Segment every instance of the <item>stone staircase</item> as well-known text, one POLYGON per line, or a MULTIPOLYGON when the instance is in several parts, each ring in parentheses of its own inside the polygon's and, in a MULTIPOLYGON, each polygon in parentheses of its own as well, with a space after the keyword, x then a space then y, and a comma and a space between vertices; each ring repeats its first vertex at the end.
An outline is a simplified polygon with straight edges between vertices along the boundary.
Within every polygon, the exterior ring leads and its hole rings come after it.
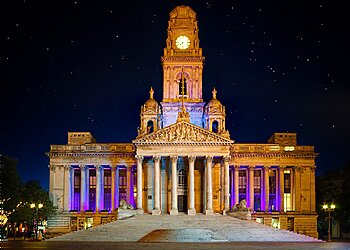
POLYGON ((70 233, 47 240, 50 241, 114 241, 134 242, 138 241, 143 242, 259 242, 263 241, 278 242, 322 242, 319 240, 308 236, 302 235, 286 230, 281 230, 270 227, 251 221, 240 220, 229 216, 218 215, 207 216, 200 214, 194 216, 184 215, 173 216, 167 215, 154 216, 146 214, 137 216, 124 220, 119 220, 106 224, 91 228, 87 230, 82 230, 70 233))

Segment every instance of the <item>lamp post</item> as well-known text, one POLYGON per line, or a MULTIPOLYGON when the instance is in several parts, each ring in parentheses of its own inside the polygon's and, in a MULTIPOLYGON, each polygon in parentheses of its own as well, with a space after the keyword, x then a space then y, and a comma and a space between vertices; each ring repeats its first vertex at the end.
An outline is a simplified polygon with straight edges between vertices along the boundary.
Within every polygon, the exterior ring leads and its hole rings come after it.
POLYGON ((31 209, 35 209, 35 216, 34 220, 35 230, 35 237, 37 240, 38 236, 38 210, 42 208, 43 206, 43 204, 41 203, 38 204, 32 203, 30 206, 31 209))
POLYGON ((328 212, 328 241, 331 241, 331 216, 330 214, 332 210, 333 212, 336 206, 333 204, 327 205, 329 204, 324 204, 322 208, 327 212, 328 212))

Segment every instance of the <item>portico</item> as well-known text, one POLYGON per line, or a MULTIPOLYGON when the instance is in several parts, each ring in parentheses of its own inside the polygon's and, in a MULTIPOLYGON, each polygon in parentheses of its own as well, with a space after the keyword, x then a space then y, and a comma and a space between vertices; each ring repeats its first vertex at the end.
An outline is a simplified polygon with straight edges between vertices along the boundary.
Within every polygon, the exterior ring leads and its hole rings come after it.
MULTIPOLYGON (((140 137, 133 141, 136 146, 136 152, 138 161, 137 166, 154 167, 153 175, 154 201, 154 206, 151 213, 155 215, 161 213, 160 207, 170 203, 170 215, 178 215, 178 171, 183 168, 187 174, 187 188, 186 192, 188 199, 187 213, 192 216, 198 212, 209 214, 213 214, 213 178, 217 178, 216 182, 220 182, 220 175, 213 176, 213 159, 225 168, 225 190, 221 191, 226 200, 226 206, 219 205, 216 210, 229 210, 229 162, 230 146, 233 141, 194 125, 185 121, 181 121, 156 132, 140 137), (163 173, 169 181, 168 186, 172 191, 167 195, 159 195, 159 193, 165 193, 160 190, 168 188, 161 185, 160 168, 167 170, 163 173), (181 166, 178 165, 179 158, 183 159, 185 164, 181 166), (196 201, 195 188, 197 195, 201 201, 196 201), (148 161, 144 162, 147 157, 148 161)), ((138 197, 138 202, 137 207, 144 207, 141 197, 138 197)), ((137 176, 138 180, 142 178, 142 171, 138 171, 137 176)), ((151 193, 146 196, 152 196, 151 193)), ((146 210, 150 210, 149 206, 146 210)))

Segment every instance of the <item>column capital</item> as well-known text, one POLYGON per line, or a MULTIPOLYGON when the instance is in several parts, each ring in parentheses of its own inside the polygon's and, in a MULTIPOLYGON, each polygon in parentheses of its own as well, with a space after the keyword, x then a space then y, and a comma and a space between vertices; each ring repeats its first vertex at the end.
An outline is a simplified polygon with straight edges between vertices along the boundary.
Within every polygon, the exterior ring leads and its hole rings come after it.
POLYGON ((141 155, 137 155, 134 157, 138 160, 136 161, 142 162, 144 158, 145 157, 141 155))
POLYGON ((286 166, 284 165, 280 165, 279 168, 279 170, 284 171, 286 168, 286 166))
POLYGON ((84 165, 85 164, 80 164, 79 167, 81 171, 86 171, 84 170, 88 169, 88 166, 84 165))
POLYGON ((206 161, 210 162, 211 163, 213 159, 213 156, 208 155, 206 156, 205 157, 206 161))
POLYGON ((224 164, 225 163, 229 163, 231 159, 231 156, 224 156, 223 159, 224 164))
POLYGON ((270 165, 264 165, 263 168, 266 172, 267 171, 270 169, 270 165))
POLYGON ((177 162, 178 158, 178 156, 176 155, 170 155, 170 158, 173 164, 175 164, 177 162))
POLYGON ((189 155, 188 158, 188 159, 190 163, 194 163, 196 158, 197 157, 193 155, 189 155))
POLYGON ((249 165, 248 168, 250 171, 255 170, 255 165, 249 165))
POLYGON ((316 166, 310 166, 310 170, 311 172, 315 172, 316 168, 316 166))
POLYGON ((110 165, 111 170, 113 171, 117 169, 117 165, 110 165))
POLYGON ((102 165, 94 165, 94 166, 96 170, 97 171, 101 171, 99 170, 103 169, 102 165))
POLYGON ((241 169, 240 168, 240 165, 234 165, 234 169, 237 170, 241 169))
POLYGON ((154 162, 159 162, 161 158, 159 155, 153 155, 153 158, 154 162))
POLYGON ((71 170, 71 166, 69 165, 64 165, 64 171, 70 171, 71 170))
POLYGON ((56 172, 56 165, 50 165, 48 166, 51 172, 56 172))

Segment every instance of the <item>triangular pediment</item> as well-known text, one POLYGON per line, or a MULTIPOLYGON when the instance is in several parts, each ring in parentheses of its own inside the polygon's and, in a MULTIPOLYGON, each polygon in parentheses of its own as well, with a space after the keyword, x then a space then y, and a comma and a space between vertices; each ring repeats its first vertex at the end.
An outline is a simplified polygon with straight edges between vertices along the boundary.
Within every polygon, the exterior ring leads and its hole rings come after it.
POLYGON ((233 140, 224 137, 195 125, 185 121, 181 121, 164 128, 152 133, 144 135, 138 138, 133 141, 136 145, 147 144, 177 144, 179 143, 184 144, 188 143, 190 144, 197 143, 201 144, 205 143, 209 143, 219 145, 228 145, 233 143, 233 140))

